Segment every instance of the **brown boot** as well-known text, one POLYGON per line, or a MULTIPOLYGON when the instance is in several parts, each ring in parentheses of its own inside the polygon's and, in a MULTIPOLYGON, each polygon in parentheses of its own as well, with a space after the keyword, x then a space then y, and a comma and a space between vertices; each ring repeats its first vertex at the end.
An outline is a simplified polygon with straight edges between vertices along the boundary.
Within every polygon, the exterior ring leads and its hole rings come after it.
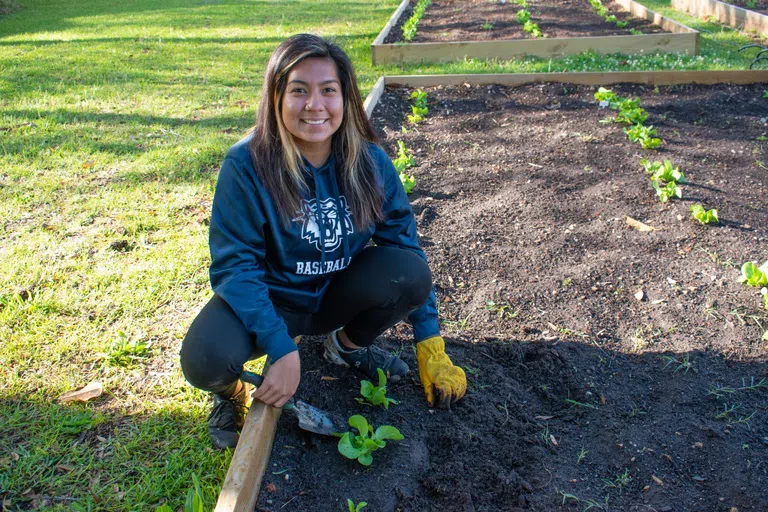
POLYGON ((250 390, 247 384, 238 380, 233 385, 231 389, 222 394, 214 394, 213 408, 208 417, 208 426, 209 436, 215 448, 222 450, 227 448, 234 449, 239 439, 239 434, 244 422, 247 402, 250 390))

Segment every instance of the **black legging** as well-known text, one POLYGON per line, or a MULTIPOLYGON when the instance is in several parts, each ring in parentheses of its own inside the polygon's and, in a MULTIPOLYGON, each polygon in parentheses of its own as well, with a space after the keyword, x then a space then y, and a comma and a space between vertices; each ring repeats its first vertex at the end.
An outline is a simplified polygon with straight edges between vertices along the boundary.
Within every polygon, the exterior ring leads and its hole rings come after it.
MULTIPOLYGON (((380 334, 426 302, 431 290, 431 274, 425 261, 413 252, 396 248, 375 246, 366 248, 354 258, 349 267, 333 275, 318 312, 313 314, 295 312, 274 305, 277 312, 284 320, 290 336, 323 334, 343 326, 348 337, 355 344, 362 347, 371 345, 380 334)), ((250 335, 228 304, 215 294, 193 322, 183 342, 180 355, 182 368, 186 379, 195 387, 216 393, 226 393, 239 378, 245 362, 263 355, 254 336, 250 335)))

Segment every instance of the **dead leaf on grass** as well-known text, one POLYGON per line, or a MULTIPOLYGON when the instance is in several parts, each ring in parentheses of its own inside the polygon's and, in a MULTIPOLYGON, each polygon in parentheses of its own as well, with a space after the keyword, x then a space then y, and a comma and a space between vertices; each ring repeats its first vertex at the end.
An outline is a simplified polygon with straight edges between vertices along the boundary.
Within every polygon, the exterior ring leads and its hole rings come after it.
POLYGON ((101 396, 103 392, 103 388, 100 382, 91 382, 83 388, 65 393, 58 398, 59 403, 65 403, 75 401, 80 401, 85 402, 94 398, 101 396))
POLYGON ((655 230, 655 228, 649 225, 643 223, 628 216, 626 218, 626 223, 631 227, 636 229, 641 232, 651 232, 655 230))

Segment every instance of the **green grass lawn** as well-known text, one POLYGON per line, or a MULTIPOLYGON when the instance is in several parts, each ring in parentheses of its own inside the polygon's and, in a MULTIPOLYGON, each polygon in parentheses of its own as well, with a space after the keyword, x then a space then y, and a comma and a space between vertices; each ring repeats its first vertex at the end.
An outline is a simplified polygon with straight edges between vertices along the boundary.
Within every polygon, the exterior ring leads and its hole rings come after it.
MULTIPOLYGON (((400 0, 171 0, 162 3, 148 0, 54 2, 47 0, 19 0, 17 12, 0 16, 0 383, 0 498, 11 511, 20 506, 42 510, 151 510, 164 501, 178 508, 196 473, 200 477, 207 509, 212 507, 231 455, 210 450, 206 434, 207 396, 185 384, 176 360, 179 345, 192 319, 211 294, 208 283, 207 219, 218 166, 228 147, 241 137, 253 120, 266 59, 275 46, 288 35, 304 31, 335 37, 355 61, 365 92, 381 73, 666 69, 745 69, 750 60, 734 52, 748 37, 675 13, 676 19, 715 33, 704 35, 701 56, 600 57, 593 54, 551 61, 530 59, 506 63, 482 62, 372 69, 368 47, 400 0), (95 380, 103 383, 105 395, 87 404, 57 404, 57 396, 95 380)), ((647 5, 671 15, 662 0, 650 0, 647 5)))

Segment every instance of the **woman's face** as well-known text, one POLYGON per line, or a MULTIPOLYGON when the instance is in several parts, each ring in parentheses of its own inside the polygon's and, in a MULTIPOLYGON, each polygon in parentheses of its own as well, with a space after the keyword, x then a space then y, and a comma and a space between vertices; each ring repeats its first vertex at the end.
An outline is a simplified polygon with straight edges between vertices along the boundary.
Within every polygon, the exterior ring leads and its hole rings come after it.
POLYGON ((288 75, 287 85, 282 98, 281 118, 286 128, 293 136, 300 150, 304 153, 330 153, 332 137, 342 123, 344 106, 341 85, 334 62, 329 58, 308 58, 295 65, 288 75))

